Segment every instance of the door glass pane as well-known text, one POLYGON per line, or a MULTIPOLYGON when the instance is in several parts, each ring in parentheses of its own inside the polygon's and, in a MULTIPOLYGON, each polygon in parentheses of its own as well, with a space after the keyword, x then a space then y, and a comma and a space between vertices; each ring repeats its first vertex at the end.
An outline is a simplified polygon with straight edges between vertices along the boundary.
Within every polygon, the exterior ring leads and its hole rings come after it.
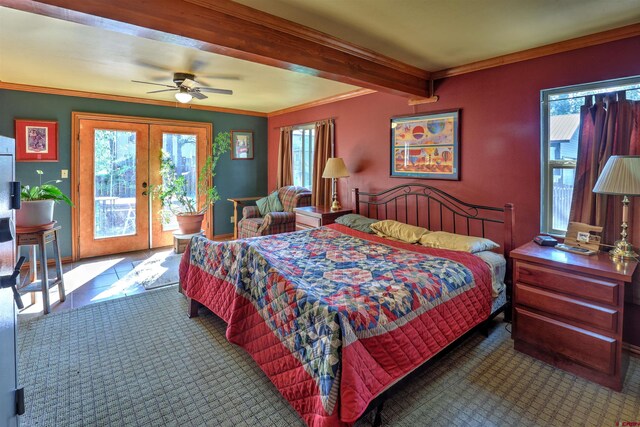
POLYGON ((101 129, 96 129, 94 135, 94 235, 95 239, 132 235, 136 233, 136 132, 101 129))
MULTIPOLYGON (((162 148, 174 164, 176 177, 184 177, 184 190, 187 198, 193 201, 195 207, 195 202, 197 194, 197 166, 196 145, 197 139, 195 134, 187 134, 163 133, 162 148)), ((163 215, 171 221, 167 223, 163 223, 163 231, 176 230, 178 226, 176 218, 170 211, 163 215)), ((181 205, 174 201, 174 204, 178 210, 182 210, 181 205)))

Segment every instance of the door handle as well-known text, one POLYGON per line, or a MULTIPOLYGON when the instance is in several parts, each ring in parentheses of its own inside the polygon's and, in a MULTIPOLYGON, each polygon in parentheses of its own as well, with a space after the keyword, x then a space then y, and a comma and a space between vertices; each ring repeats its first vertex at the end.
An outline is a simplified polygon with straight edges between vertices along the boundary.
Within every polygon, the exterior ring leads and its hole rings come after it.
POLYGON ((20 270, 26 258, 23 256, 21 256, 18 261, 11 275, 0 276, 0 288, 11 288, 12 290, 14 299, 19 310, 24 308, 24 306, 17 290, 17 280, 20 274, 20 270))

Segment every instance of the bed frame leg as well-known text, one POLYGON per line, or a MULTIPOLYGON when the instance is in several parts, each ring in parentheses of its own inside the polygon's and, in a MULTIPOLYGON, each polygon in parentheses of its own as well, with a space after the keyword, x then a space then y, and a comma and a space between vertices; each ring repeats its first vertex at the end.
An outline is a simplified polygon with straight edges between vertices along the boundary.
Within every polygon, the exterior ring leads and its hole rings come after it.
POLYGON ((490 337, 489 336, 490 322, 491 319, 487 319, 489 320, 484 321, 480 327, 480 331, 482 335, 486 338, 490 337))
POLYGON ((383 409, 384 402, 381 402, 377 407, 376 412, 372 426, 373 427, 380 427, 382 424, 382 418, 381 413, 383 409))
POLYGON ((189 318, 199 317, 198 316, 198 311, 201 305, 199 302, 191 298, 187 298, 188 309, 187 313, 189 318))

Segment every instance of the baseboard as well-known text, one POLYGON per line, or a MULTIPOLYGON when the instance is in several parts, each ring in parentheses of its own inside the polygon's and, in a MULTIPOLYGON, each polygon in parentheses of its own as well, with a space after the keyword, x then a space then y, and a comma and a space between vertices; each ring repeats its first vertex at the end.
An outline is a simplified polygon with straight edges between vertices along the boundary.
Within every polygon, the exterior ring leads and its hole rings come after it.
POLYGON ((634 354, 635 355, 640 356, 640 347, 627 343, 623 343, 623 349, 625 349, 634 354))
POLYGON ((213 238, 214 241, 224 241, 233 240, 233 233, 229 233, 227 234, 223 234, 215 235, 213 238))

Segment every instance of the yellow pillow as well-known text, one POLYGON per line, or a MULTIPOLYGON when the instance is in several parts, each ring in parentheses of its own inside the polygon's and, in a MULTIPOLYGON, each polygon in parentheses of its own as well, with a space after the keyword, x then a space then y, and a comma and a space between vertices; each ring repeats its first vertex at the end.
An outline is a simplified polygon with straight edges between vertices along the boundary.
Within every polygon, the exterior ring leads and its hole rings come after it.
POLYGON ((473 253, 487 250, 491 250, 500 247, 497 243, 485 238, 470 236, 456 234, 440 231, 436 231, 422 236, 419 240, 420 244, 427 247, 463 251, 473 253))
POLYGON ((416 243, 424 234, 429 232, 427 229, 402 223, 394 220, 384 220, 371 224, 371 228, 378 236, 409 243, 416 243))

